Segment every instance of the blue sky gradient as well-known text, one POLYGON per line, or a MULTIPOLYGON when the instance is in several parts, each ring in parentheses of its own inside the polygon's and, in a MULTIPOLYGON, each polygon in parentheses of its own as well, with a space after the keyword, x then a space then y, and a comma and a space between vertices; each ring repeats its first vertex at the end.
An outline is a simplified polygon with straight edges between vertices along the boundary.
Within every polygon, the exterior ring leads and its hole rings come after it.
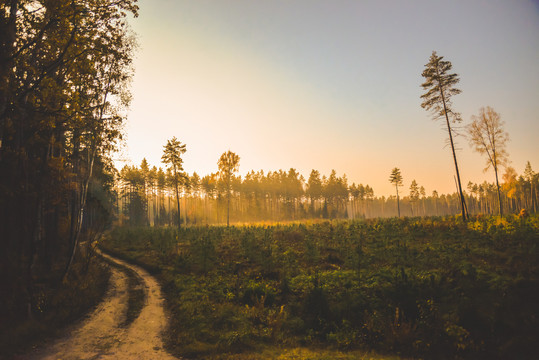
MULTIPOLYGON (((173 135, 186 144, 185 167, 189 173, 205 174, 216 171, 219 155, 229 149, 241 156, 240 172, 295 168, 306 177, 313 168, 328 176, 332 168, 341 175, 346 173, 350 182, 370 184, 378 195, 390 195, 393 189, 387 180, 392 167, 401 167, 406 190, 414 179, 430 193, 433 189, 445 193, 454 191, 454 171, 450 150, 445 145, 446 131, 420 107, 422 72, 433 50, 452 62, 454 71, 460 75, 462 93, 454 98, 455 109, 461 113, 465 123, 484 106, 491 106, 501 115, 511 139, 508 148, 513 167, 521 174, 528 159, 535 170, 539 169, 539 6, 531 1, 293 1, 233 1, 141 0, 140 16, 131 22, 141 44, 135 63, 132 106, 129 116, 126 147, 118 159, 138 165, 144 156, 151 164, 159 166, 163 146, 173 135)), ((493 174, 483 173, 484 159, 473 152, 464 138, 459 138, 459 160, 463 182, 493 181, 493 174)))

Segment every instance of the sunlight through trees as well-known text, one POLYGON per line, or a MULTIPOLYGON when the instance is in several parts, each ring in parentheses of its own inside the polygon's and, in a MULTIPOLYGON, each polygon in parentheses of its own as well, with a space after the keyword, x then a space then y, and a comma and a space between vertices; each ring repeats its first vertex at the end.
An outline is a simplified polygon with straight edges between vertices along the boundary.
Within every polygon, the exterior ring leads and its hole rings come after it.
POLYGON ((222 154, 218 162, 219 174, 224 183, 226 187, 225 189, 227 201, 227 226, 229 226, 230 212, 230 201, 232 189, 232 180, 233 174, 239 170, 239 163, 240 157, 234 153, 229 150, 222 154))

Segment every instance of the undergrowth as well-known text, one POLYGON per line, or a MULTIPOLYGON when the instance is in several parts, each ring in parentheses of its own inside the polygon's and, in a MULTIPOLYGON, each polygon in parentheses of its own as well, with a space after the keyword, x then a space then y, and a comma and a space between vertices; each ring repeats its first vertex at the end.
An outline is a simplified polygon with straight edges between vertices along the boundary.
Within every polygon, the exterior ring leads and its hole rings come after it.
POLYGON ((160 277, 171 318, 167 333, 169 346, 176 354, 189 358, 250 358, 248 354, 268 353, 267 358, 285 358, 297 348, 312 352, 313 358, 322 359, 327 353, 343 355, 372 350, 402 356, 433 358, 534 358, 538 350, 539 325, 536 315, 539 301, 539 218, 483 217, 464 223, 457 218, 415 218, 306 223, 268 226, 218 227, 164 228, 116 228, 100 246, 149 268, 160 277))
POLYGON ((79 254, 67 279, 63 282, 55 281, 44 282, 36 284, 36 294, 38 311, 33 313, 32 318, 14 318, 0 322, 0 358, 10 359, 18 353, 25 353, 34 347, 42 344, 60 335, 67 326, 79 320, 98 304, 103 297, 107 289, 110 276, 110 269, 97 259, 95 255, 88 256, 79 254))

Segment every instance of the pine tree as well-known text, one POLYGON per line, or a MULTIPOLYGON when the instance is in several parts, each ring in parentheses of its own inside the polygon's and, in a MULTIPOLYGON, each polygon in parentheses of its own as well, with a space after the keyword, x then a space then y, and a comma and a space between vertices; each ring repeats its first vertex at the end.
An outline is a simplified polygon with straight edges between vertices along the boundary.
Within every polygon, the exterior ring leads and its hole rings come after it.
POLYGON ((394 184, 396 188, 397 204, 398 213, 398 217, 400 217, 400 209, 399 198, 398 187, 403 185, 403 178, 401 174, 400 169, 396 168, 395 167, 392 171, 389 179, 390 183, 394 184))
POLYGON ((435 120, 442 118, 445 119, 455 167, 459 193, 463 220, 467 220, 467 214, 465 201, 463 193, 453 137, 453 130, 451 126, 450 118, 453 123, 458 123, 462 121, 459 113, 453 111, 451 101, 451 97, 460 93, 462 91, 454 87, 460 80, 457 74, 451 73, 452 65, 450 61, 444 61, 442 56, 438 56, 434 50, 429 61, 426 65, 422 75, 426 81, 421 85, 426 92, 421 97, 423 100, 421 107, 431 112, 435 120))
POLYGON ((173 139, 167 141, 167 143, 164 147, 164 151, 162 157, 162 161, 167 164, 169 164, 172 171, 172 177, 175 188, 176 199, 177 205, 177 219, 178 229, 182 228, 181 227, 180 207, 179 194, 180 173, 183 171, 183 160, 180 156, 186 152, 186 145, 178 141, 176 137, 171 138, 173 139))
POLYGON ((414 204, 416 204, 419 199, 419 195, 420 195, 419 191, 419 187, 415 179, 414 179, 411 184, 410 187, 410 200, 412 208, 412 217, 414 214, 414 204))
POLYGON ((218 162, 219 171, 221 179, 225 181, 227 198, 227 227, 229 226, 230 210, 231 184, 232 176, 239 168, 239 163, 240 157, 234 153, 229 150, 222 154, 218 162))

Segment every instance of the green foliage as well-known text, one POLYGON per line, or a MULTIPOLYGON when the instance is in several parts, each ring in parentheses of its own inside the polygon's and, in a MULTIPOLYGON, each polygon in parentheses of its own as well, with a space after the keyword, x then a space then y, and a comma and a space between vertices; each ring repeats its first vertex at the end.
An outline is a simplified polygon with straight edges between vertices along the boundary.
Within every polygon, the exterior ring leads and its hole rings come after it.
POLYGON ((271 226, 223 227, 194 227, 182 229, 179 233, 171 229, 134 230, 117 228, 104 244, 151 266, 159 267, 172 316, 169 343, 181 356, 208 357, 238 352, 246 354, 276 345, 293 348, 300 345, 321 348, 350 350, 364 348, 430 358, 470 357, 475 358, 508 357, 515 353, 521 358, 531 358, 537 349, 536 338, 539 328, 535 315, 539 296, 539 265, 538 261, 539 219, 535 216, 524 218, 509 216, 502 218, 481 217, 465 223, 455 218, 397 218, 356 222, 322 222, 271 226), (157 238, 175 239, 179 239, 170 245, 164 257, 157 238))
POLYGON ((135 0, 62 0, 48 1, 27 0, 23 1, 1 1, 0 6, 0 245, 0 325, 17 318, 19 322, 37 316, 40 311, 42 294, 56 291, 61 278, 66 279, 75 265, 75 258, 83 241, 92 242, 94 236, 110 223, 114 211, 113 170, 111 155, 121 137, 122 125, 130 99, 129 84, 132 74, 132 58, 136 45, 126 19, 139 13, 135 0))

